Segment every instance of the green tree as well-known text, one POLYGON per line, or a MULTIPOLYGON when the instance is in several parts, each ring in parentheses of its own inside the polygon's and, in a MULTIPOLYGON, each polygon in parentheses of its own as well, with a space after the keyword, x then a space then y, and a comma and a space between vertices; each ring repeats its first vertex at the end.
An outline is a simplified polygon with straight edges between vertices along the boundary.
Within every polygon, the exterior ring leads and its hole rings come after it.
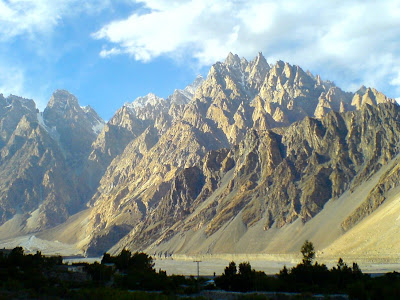
POLYGON ((237 271, 236 263, 233 260, 232 263, 231 261, 227 267, 226 267, 224 271, 224 275, 228 276, 229 277, 236 275, 237 271))
POLYGON ((130 260, 132 255, 130 251, 126 249, 123 249, 120 253, 115 259, 115 262, 117 269, 122 270, 126 270, 128 269, 130 260))
POLYGON ((145 253, 141 253, 135 252, 131 257, 129 261, 129 267, 137 270, 154 272, 154 265, 153 258, 145 253))
POLYGON ((24 264, 25 259, 24 250, 22 247, 17 247, 13 249, 12 249, 9 255, 8 256, 8 263, 14 266, 23 266, 24 264))
POLYGON ((313 245, 311 241, 306 240, 302 246, 301 248, 301 252, 303 256, 302 263, 306 266, 311 266, 313 261, 315 257, 315 250, 313 245))
POLYGON ((103 257, 101 261, 101 264, 112 263, 114 263, 114 261, 110 254, 109 253, 105 253, 104 252, 103 257))
POLYGON ((112 268, 104 265, 105 264, 99 264, 98 262, 94 262, 94 263, 87 266, 87 270, 88 272, 91 276, 93 281, 100 283, 103 283, 108 281, 111 279, 113 272, 112 268))
POLYGON ((285 264, 282 270, 281 269, 278 275, 279 278, 285 280, 287 279, 289 274, 289 270, 287 268, 285 264))
POLYGON ((250 276, 252 272, 251 266, 249 262, 243 262, 239 264, 239 274, 245 276, 250 276))

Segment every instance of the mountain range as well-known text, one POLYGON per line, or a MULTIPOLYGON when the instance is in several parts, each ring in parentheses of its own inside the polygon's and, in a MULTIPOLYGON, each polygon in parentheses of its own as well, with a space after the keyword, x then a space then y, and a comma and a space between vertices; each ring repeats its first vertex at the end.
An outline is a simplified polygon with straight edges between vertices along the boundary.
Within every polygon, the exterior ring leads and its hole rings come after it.
POLYGON ((108 122, 104 122, 91 107, 81 107, 76 97, 64 90, 57 90, 42 113, 37 109, 34 101, 15 96, 0 97, 0 238, 4 243, 22 236, 34 236, 41 239, 65 244, 89 256, 100 256, 106 251, 116 253, 125 248, 144 251, 157 256, 183 255, 264 254, 296 253, 305 239, 312 240, 323 255, 347 254, 374 257, 395 257, 400 247, 395 242, 398 223, 393 214, 400 206, 397 199, 399 194, 400 108, 396 102, 373 88, 362 87, 354 93, 343 91, 332 82, 285 62, 268 63, 260 52, 251 62, 230 53, 224 62, 218 62, 212 66, 206 78, 199 76, 183 90, 176 90, 166 99, 150 94, 123 105, 108 122))

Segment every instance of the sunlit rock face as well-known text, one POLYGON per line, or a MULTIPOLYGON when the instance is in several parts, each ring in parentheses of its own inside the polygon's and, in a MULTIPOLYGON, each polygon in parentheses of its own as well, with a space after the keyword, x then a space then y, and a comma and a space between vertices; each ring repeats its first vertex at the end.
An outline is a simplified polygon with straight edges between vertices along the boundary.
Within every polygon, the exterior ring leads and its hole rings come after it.
POLYGON ((96 114, 94 110, 89 107, 84 108, 80 107, 77 98, 66 90, 57 90, 52 96, 48 104, 43 113, 44 124, 54 133, 53 136, 58 142, 60 146, 63 150, 69 165, 76 169, 80 169, 90 152, 91 146, 97 135, 104 125, 104 121, 96 114))
MULTIPOLYGON (((113 249, 157 249, 169 241, 199 232, 198 239, 212 239, 213 234, 228 226, 236 216, 241 215, 241 222, 245 228, 261 224, 265 231, 275 226, 280 228, 297 220, 306 222, 315 216, 328 200, 339 196, 363 176, 365 161, 371 160, 357 142, 346 135, 354 131, 352 119, 379 103, 393 103, 394 101, 371 89, 362 88, 355 94, 344 92, 333 84, 282 61, 270 65, 260 53, 252 62, 230 53, 225 61, 212 66, 206 79, 199 81, 189 100, 181 100, 182 93, 176 92, 166 100, 151 94, 126 105, 138 121, 147 123, 138 131, 107 167, 90 204, 93 208, 88 228, 91 237, 85 247, 89 254, 101 254, 121 239, 113 249), (359 104, 353 97, 362 97, 359 104)), ((209 251, 218 251, 211 247, 209 251)))
MULTIPOLYGON (((59 90, 54 93, 43 113, 37 110, 34 101, 14 96, 0 97, 0 129, 1 133, 0 152, 1 177, 0 196, 0 225, 12 219, 17 219, 19 223, 15 234, 33 232, 54 226, 63 222, 71 215, 81 210, 91 196, 88 192, 85 182, 79 182, 78 178, 81 167, 85 162, 89 153, 91 145, 96 136, 96 130, 103 126, 104 121, 89 107, 81 108, 76 98, 66 91, 59 90)), ((11 231, 6 234, 14 235, 11 231)))
MULTIPOLYGON (((285 62, 268 63, 260 52, 251 62, 230 53, 225 61, 214 64, 205 79, 200 76, 184 89, 175 91, 165 99, 150 93, 123 105, 108 122, 104 122, 91 107, 81 107, 76 97, 64 90, 56 90, 43 113, 38 111, 33 100, 0 95, 0 238, 42 231, 62 223, 75 214, 90 207, 79 226, 73 227, 80 234, 68 233, 81 238, 70 238, 89 255, 100 255, 109 250, 116 252, 126 247, 132 250, 145 250, 151 253, 251 253, 266 251, 267 243, 255 243, 266 235, 273 237, 283 232, 292 224, 307 224, 317 217, 328 201, 338 199, 345 193, 355 191, 395 158, 399 151, 399 109, 395 102, 374 89, 362 87, 354 94, 343 91, 332 83, 285 62)), ((387 194, 398 185, 397 168, 393 167, 356 209, 341 217, 340 230, 346 232, 383 204, 387 194)))

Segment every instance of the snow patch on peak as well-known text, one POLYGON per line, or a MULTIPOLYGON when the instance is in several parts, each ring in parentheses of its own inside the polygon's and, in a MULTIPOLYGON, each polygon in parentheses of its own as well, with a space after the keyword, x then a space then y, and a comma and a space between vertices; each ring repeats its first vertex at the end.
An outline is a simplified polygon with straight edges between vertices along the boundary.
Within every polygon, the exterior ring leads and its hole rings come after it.
POLYGON ((105 125, 104 122, 100 122, 100 120, 98 123, 93 125, 92 128, 93 132, 97 135, 102 131, 105 125))
POLYGON ((51 127, 51 128, 46 125, 44 120, 43 117, 43 112, 38 112, 37 115, 38 122, 41 127, 56 141, 59 142, 60 137, 58 132, 56 126, 51 127))
POLYGON ((81 108, 85 114, 89 121, 92 125, 92 131, 97 135, 101 132, 105 124, 104 120, 99 116, 98 115, 94 109, 89 105, 85 106, 81 106, 81 108))
POLYGON ((88 113, 92 111, 92 108, 88 105, 86 106, 80 106, 82 110, 86 113, 88 113))
POLYGON ((169 104, 182 105, 186 105, 191 99, 193 95, 193 94, 190 93, 183 90, 177 89, 176 89, 172 95, 168 97, 168 99, 167 100, 171 103, 169 104))
POLYGON ((127 107, 135 109, 136 108, 142 108, 146 106, 147 105, 155 106, 162 103, 166 99, 156 96, 155 94, 151 93, 150 93, 145 96, 140 97, 136 98, 133 102, 129 103, 127 103, 123 104, 127 107))
POLYGON ((43 112, 39 112, 38 114, 37 112, 37 118, 40 126, 41 126, 47 131, 48 131, 48 127, 46 125, 43 118, 43 112))
POLYGON ((204 81, 204 78, 201 76, 203 75, 197 75, 196 79, 191 84, 186 87, 185 88, 182 92, 184 94, 190 98, 194 95, 196 91, 201 85, 204 81))

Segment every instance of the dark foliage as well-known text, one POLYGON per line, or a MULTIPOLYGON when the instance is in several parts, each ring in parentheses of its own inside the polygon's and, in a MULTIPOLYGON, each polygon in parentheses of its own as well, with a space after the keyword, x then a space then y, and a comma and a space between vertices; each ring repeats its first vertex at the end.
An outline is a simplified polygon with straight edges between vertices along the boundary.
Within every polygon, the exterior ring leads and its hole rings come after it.
MULTIPOLYGON (((92 264, 84 263, 68 266, 63 264, 61 257, 46 257, 40 253, 25 255, 21 246, 9 251, 0 251, 0 298, 11 299, 49 298, 60 299, 175 299, 177 295, 197 293, 201 289, 214 289, 212 285, 207 286, 205 278, 197 279, 193 277, 187 278, 183 276, 167 276, 166 272, 154 269, 153 258, 144 253, 132 253, 124 249, 118 256, 104 254, 101 264, 96 262, 92 264), (144 293, 144 291, 158 291, 153 294, 144 293), (131 290, 143 290, 132 294, 131 290), (75 267, 75 271, 67 270, 75 267)), ((252 268, 249 262, 242 262, 237 267, 235 262, 230 262, 221 276, 214 279, 217 287, 225 290, 245 292, 251 291, 297 292, 303 295, 310 295, 314 293, 331 294, 343 293, 349 295, 351 299, 400 299, 400 274, 395 272, 388 273, 384 276, 372 278, 368 275, 363 274, 355 262, 350 267, 340 258, 336 266, 329 270, 325 265, 314 262, 315 254, 313 244, 307 241, 301 249, 303 256, 302 262, 290 269, 285 266, 276 276, 267 276, 264 272, 256 271, 252 268)), ((259 299, 266 298, 260 294, 259 299)), ((251 294, 249 299, 255 295, 251 294)))
MULTIPOLYGON (((0 252, 0 298, 39 298, 45 295, 50 298, 75 299, 86 299, 83 294, 91 295, 88 299, 106 299, 108 294, 116 293, 114 299, 140 299, 145 294, 140 294, 139 298, 123 291, 130 290, 159 291, 170 294, 197 292, 198 282, 193 278, 188 279, 183 276, 169 276, 163 271, 155 272, 153 258, 144 253, 134 253, 124 250, 116 257, 105 253, 101 264, 96 262, 92 264, 84 263, 74 264, 70 266, 62 264, 62 257, 45 257, 39 252, 34 255, 26 255, 20 246, 8 252, 0 252), (96 297, 97 293, 105 297, 96 297)), ((150 297, 154 299, 170 299, 160 295, 160 297, 150 297)))
POLYGON ((313 244, 307 240, 306 240, 304 244, 302 246, 300 252, 301 252, 303 256, 302 263, 303 265, 310 266, 312 263, 315 257, 315 250, 313 244))
POLYGON ((215 279, 217 287, 225 290, 236 291, 257 291, 294 292, 312 295, 312 293, 332 294, 336 294, 340 293, 347 294, 353 299, 400 299, 400 275, 397 273, 389 273, 382 277, 372 278, 368 275, 363 274, 356 262, 349 266, 340 258, 336 266, 329 270, 326 265, 317 262, 313 263, 315 256, 314 245, 307 240, 300 249, 303 256, 301 263, 290 269, 285 267, 275 276, 268 276, 263 272, 257 272, 251 269, 250 263, 246 262, 239 264, 239 272, 237 272, 236 263, 232 262, 226 267, 224 273, 215 279))
POLYGON ((187 279, 183 276, 167 276, 166 272, 161 270, 158 273, 154 268, 153 258, 144 253, 137 252, 132 254, 130 251, 124 249, 118 256, 112 256, 107 253, 104 254, 101 262, 102 265, 115 265, 117 272, 114 276, 114 286, 122 289, 156 291, 163 291, 167 293, 172 293, 183 292, 188 293, 197 291, 197 281, 193 279, 187 279))
POLYGON ((100 283, 104 283, 110 281, 114 272, 113 271, 112 267, 104 265, 105 264, 100 264, 97 262, 92 263, 94 264, 89 264, 86 266, 86 270, 89 274, 94 282, 100 283))
POLYGON ((137 253, 132 254, 129 250, 123 249, 119 255, 114 257, 107 253, 104 254, 102 259, 101 264, 115 264, 116 268, 121 271, 136 270, 147 272, 155 272, 154 265, 152 257, 144 253, 135 252, 137 253))
POLYGON ((262 272, 258 272, 251 268, 250 262, 243 262, 239 264, 239 273, 237 270, 235 262, 231 262, 225 269, 224 273, 220 276, 215 279, 216 286, 225 290, 247 292, 245 291, 257 290, 260 288, 262 283, 268 280, 268 277, 262 272))

